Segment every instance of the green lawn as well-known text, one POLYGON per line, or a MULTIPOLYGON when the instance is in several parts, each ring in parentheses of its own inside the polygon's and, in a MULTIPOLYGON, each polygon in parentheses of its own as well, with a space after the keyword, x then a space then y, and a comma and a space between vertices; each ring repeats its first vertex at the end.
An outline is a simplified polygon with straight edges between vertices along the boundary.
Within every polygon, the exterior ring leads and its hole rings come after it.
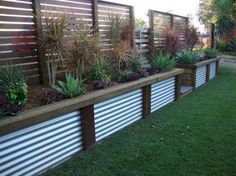
POLYGON ((60 166, 50 171, 45 175, 70 176, 117 176, 194 176, 231 176, 236 175, 236 71, 230 70, 225 68, 221 68, 218 77, 197 90, 193 93, 183 98, 177 102, 171 104, 152 114, 147 118, 113 135, 100 143, 90 151, 81 153, 66 162, 60 166))

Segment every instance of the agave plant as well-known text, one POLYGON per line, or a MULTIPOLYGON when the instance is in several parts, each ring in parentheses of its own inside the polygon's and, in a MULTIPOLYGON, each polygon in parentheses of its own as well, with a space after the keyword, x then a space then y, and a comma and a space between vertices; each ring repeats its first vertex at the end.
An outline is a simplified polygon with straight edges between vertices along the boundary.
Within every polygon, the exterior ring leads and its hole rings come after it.
POLYGON ((218 53, 216 49, 206 49, 204 53, 206 58, 209 59, 216 58, 216 57, 218 53))
POLYGON ((199 56, 196 52, 192 51, 184 50, 182 52, 178 53, 176 58, 177 62, 177 63, 182 64, 195 64, 198 60, 199 56))
POLYGON ((171 71, 175 66, 175 60, 173 59, 171 59, 171 55, 169 54, 165 54, 164 52, 160 51, 159 54, 153 55, 151 59, 151 63, 152 67, 153 67, 158 70, 162 72, 171 71))
POLYGON ((78 96, 84 93, 85 91, 84 84, 84 80, 82 80, 79 78, 74 78, 71 73, 66 73, 66 80, 65 82, 61 81, 57 81, 57 83, 54 87, 53 85, 53 89, 59 93, 65 98, 72 98, 76 96, 78 96))

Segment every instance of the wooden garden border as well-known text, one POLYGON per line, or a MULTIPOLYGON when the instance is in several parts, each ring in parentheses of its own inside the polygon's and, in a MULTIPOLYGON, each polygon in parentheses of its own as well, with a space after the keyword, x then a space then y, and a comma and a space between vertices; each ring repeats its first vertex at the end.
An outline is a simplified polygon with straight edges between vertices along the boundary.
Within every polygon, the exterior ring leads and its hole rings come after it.
POLYGON ((210 74, 210 64, 215 62, 216 64, 216 75, 218 72, 219 62, 220 58, 215 58, 213 59, 212 59, 196 63, 197 64, 177 64, 178 69, 179 68, 183 68, 185 70, 183 76, 182 74, 182 79, 181 84, 184 85, 192 86, 194 90, 195 88, 196 90, 196 72, 197 68, 204 67, 202 66, 207 66, 206 75, 206 82, 210 81, 209 80, 210 74))
MULTIPOLYGON (((139 88, 143 88, 143 104, 146 106, 143 106, 143 116, 146 117, 150 112, 150 84, 161 81, 171 77, 175 77, 178 81, 180 76, 185 71, 182 69, 177 69, 177 68, 169 72, 161 73, 147 77, 148 78, 143 78, 139 80, 114 86, 110 88, 92 92, 72 99, 68 99, 54 104, 47 105, 32 109, 24 112, 19 115, 6 117, 0 120, 0 135, 4 135, 36 124, 49 120, 61 115, 80 109, 82 110, 82 118, 84 121, 88 120, 92 118, 93 114, 89 113, 94 104, 123 94, 139 88), (92 117, 87 119, 87 116, 92 117)), ((176 84, 176 101, 179 97, 179 93, 180 85, 176 84)), ((91 123, 84 123, 88 125, 91 125, 91 123)), ((176 82, 179 83, 179 81, 176 82)), ((88 143, 91 144, 91 142, 88 143)))

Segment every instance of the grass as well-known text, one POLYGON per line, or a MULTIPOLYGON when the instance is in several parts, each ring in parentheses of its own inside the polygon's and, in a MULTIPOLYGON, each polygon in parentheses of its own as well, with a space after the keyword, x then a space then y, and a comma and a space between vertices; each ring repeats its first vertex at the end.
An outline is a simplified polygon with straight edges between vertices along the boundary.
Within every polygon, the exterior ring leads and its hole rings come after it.
POLYGON ((236 175, 236 71, 221 67, 218 77, 197 90, 193 93, 151 114, 148 118, 144 119, 104 140, 89 152, 83 152, 67 161, 60 166, 48 172, 46 175, 55 176, 117 176, 208 176, 231 176, 236 175))

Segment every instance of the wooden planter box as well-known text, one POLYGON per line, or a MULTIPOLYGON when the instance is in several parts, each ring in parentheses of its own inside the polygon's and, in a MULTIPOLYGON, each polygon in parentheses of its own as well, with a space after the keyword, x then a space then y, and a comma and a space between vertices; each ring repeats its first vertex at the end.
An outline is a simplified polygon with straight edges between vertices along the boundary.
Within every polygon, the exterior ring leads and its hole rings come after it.
POLYGON ((194 89, 202 85, 211 79, 213 79, 216 75, 218 73, 219 59, 220 58, 216 58, 212 59, 196 63, 197 64, 177 64, 178 69, 179 68, 183 68, 184 69, 184 73, 181 77, 181 85, 184 86, 190 86, 194 89))
POLYGON ((0 120, 1 162, 0 176, 13 175, 25 175, 29 176, 38 174, 44 172, 50 168, 59 164, 81 150, 90 148, 98 141, 150 114, 152 112, 178 99, 180 92, 180 75, 185 71, 182 69, 175 69, 172 71, 155 75, 132 82, 123 84, 106 89, 94 92, 75 98, 62 101, 57 103, 36 108, 23 113, 17 116, 4 118, 0 120))

